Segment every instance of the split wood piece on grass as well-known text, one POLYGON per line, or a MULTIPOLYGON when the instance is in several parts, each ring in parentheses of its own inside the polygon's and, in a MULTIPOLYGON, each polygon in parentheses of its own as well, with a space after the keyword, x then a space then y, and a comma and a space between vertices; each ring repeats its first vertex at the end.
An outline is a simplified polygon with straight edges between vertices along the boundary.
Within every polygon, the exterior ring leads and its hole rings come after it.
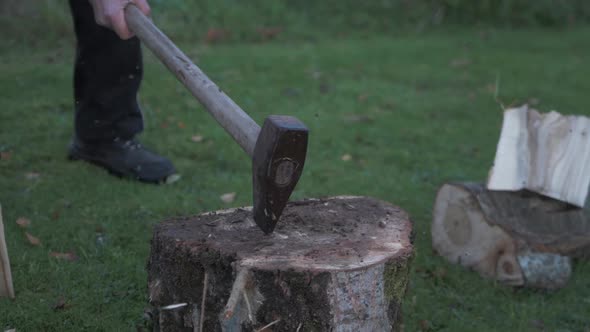
POLYGON ((491 190, 502 190, 513 191, 525 189, 581 207, 585 204, 590 182, 590 119, 583 116, 565 116, 553 111, 544 115, 526 105, 519 108, 508 109, 504 113, 503 124, 494 163, 488 179, 487 188, 491 190))
POLYGON ((564 287, 571 273, 571 257, 582 258, 590 258, 590 216, 588 211, 574 208, 570 205, 526 191, 512 192, 488 191, 481 183, 455 183, 443 185, 438 192, 433 212, 432 233, 433 248, 442 256, 450 261, 475 270, 484 277, 495 279, 509 285, 552 289, 564 287))
POLYGON ((13 285, 10 265, 6 243, 3 223, 1 205, 0 207, 0 297, 6 297, 13 298, 15 297, 13 285))
POLYGON ((397 331, 401 322, 401 303, 407 286, 413 249, 410 239, 412 228, 408 215, 397 207, 375 199, 362 197, 333 197, 292 202, 287 205, 281 222, 273 234, 265 235, 257 230, 248 208, 226 210, 165 221, 155 227, 148 267, 149 294, 151 305, 159 309, 171 303, 189 303, 185 306, 155 315, 154 324, 162 330, 192 331, 202 315, 203 331, 371 331, 397 331), (203 297, 205 273, 209 276, 207 291, 203 297))

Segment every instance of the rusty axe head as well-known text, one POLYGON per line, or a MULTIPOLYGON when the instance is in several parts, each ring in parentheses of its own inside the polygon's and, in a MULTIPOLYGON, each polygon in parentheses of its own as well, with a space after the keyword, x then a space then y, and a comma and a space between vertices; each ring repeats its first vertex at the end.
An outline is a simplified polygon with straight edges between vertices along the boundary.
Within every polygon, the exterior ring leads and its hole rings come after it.
POLYGON ((253 206, 254 220, 263 231, 268 234, 273 231, 291 194, 301 175, 306 157, 308 137, 308 130, 303 123, 294 117, 273 115, 266 118, 256 142, 252 160, 253 182, 253 206))

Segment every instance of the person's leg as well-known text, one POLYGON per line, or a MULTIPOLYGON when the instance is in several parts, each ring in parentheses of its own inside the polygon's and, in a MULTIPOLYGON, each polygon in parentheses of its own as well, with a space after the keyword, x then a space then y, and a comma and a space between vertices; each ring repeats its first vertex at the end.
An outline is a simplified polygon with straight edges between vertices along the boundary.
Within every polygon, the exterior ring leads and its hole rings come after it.
POLYGON ((124 139, 131 139, 143 129, 143 121, 141 112, 137 102, 137 94, 143 73, 140 43, 138 39, 122 40, 111 30, 95 23, 93 11, 88 0, 69 0, 72 13, 77 41, 77 47, 74 77, 74 87, 76 116, 75 117, 75 131, 78 138, 85 141, 102 141, 118 137, 124 139))
POLYGON ((173 165, 166 159, 144 148, 134 140, 135 136, 143 130, 142 114, 137 101, 137 94, 143 74, 141 48, 137 38, 122 40, 111 30, 96 24, 92 7, 88 0, 69 0, 77 41, 74 75, 75 118, 75 137, 69 152, 71 159, 82 159, 99 165, 118 175, 130 177, 149 182, 159 182, 175 172, 173 165))

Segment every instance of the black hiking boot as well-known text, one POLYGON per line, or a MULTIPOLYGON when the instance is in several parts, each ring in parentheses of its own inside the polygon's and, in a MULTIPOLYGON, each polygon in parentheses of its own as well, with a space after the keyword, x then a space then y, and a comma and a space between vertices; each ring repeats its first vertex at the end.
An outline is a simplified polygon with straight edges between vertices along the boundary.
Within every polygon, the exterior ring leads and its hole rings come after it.
POLYGON ((147 149, 134 139, 126 140, 116 138, 112 141, 95 143, 86 143, 76 138, 74 138, 69 147, 68 156, 69 160, 83 160, 107 169, 110 173, 120 177, 125 177, 149 183, 169 183, 174 181, 179 178, 173 165, 168 159, 157 154, 147 149))

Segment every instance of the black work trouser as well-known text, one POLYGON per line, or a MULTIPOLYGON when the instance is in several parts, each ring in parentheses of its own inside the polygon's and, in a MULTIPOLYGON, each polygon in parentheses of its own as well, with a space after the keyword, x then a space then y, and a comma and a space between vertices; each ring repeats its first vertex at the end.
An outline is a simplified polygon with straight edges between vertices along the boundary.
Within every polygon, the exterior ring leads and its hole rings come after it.
POLYGON ((88 0, 69 0, 70 6, 73 18, 77 42, 74 76, 75 116, 75 135, 83 141, 92 142, 111 140, 116 138, 129 139, 143 130, 143 121, 141 111, 137 102, 137 94, 143 74, 143 68, 140 44, 139 39, 122 40, 111 30, 96 24, 92 7, 88 0))

